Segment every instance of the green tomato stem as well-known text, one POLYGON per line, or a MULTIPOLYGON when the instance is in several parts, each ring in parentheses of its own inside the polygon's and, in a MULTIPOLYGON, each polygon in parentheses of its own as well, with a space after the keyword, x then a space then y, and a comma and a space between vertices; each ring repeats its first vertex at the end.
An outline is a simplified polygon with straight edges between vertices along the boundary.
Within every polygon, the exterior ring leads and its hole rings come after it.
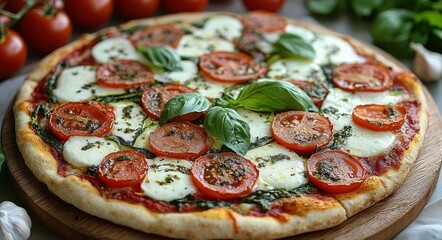
POLYGON ((57 12, 54 7, 55 5, 55 1, 53 1, 45 3, 43 8, 43 12, 45 16, 52 16, 56 15, 57 12))
POLYGON ((11 20, 7 25, 8 28, 10 28, 24 16, 36 3, 34 0, 26 0, 25 2, 26 4, 18 13, 14 14, 0 9, 1 10, 0 13, 11 18, 11 20))
POLYGON ((0 43, 2 42, 5 37, 6 39, 6 34, 5 29, 3 24, 0 24, 0 43))

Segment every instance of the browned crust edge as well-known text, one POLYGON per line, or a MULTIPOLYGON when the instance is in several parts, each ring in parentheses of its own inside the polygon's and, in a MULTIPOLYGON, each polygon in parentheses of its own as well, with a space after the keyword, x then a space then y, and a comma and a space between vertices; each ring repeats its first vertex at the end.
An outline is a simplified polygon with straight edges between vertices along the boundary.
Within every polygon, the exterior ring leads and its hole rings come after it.
MULTIPOLYGON (((56 51, 42 60, 40 64, 28 76, 24 84, 19 91, 14 108, 16 123, 17 142, 26 164, 37 178, 46 184, 50 190, 65 201, 74 205, 80 209, 89 213, 116 223, 134 228, 143 231, 178 238, 275 238, 328 228, 339 224, 346 219, 346 215, 351 216, 381 200, 393 192, 403 181, 413 165, 423 141, 428 122, 428 111, 426 107, 426 101, 419 83, 410 81, 410 87, 423 105, 419 115, 421 123, 421 130, 404 156, 403 165, 398 171, 391 171, 379 178, 373 177, 364 183, 369 190, 362 191, 358 198, 354 198, 348 203, 341 201, 346 211, 336 202, 321 210, 308 212, 305 216, 292 216, 289 221, 282 223, 270 217, 263 218, 247 217, 235 213, 227 214, 230 210, 219 208, 197 213, 186 213, 158 214, 150 212, 144 207, 114 200, 103 199, 94 187, 87 182, 74 177, 63 178, 57 174, 57 165, 47 144, 38 137, 28 125, 30 119, 28 101, 39 80, 46 76, 49 72, 65 54, 93 39, 95 35, 82 35, 80 39, 56 51), (233 221, 236 221, 239 231, 235 232, 233 221), (385 188, 379 191, 381 185, 385 188)), ((156 24, 166 23, 181 20, 190 21, 221 13, 206 13, 202 14, 180 14, 144 20, 133 21, 122 25, 123 29, 141 23, 156 24)), ((320 27, 294 20, 291 22, 315 31, 339 36, 343 36, 320 27)), ((392 63, 358 41, 349 38, 352 43, 366 51, 374 54, 383 62, 392 63)), ((400 69, 398 65, 392 64, 394 68, 400 69)))

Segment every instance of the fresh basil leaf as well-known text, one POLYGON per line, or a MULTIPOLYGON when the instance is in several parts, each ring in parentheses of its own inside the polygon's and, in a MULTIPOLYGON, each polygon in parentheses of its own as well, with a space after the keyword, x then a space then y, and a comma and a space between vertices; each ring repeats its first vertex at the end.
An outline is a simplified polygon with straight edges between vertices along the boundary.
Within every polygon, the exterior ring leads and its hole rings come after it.
POLYGON ((442 40, 442 30, 438 29, 435 29, 432 31, 433 35, 434 35, 441 40, 442 40))
POLYGON ((182 70, 181 60, 179 56, 175 51, 175 50, 168 46, 158 46, 154 47, 138 47, 138 51, 146 58, 151 65, 164 69, 166 71, 177 71, 182 70))
POLYGON ((309 96, 299 88, 293 84, 283 81, 273 81, 269 80, 269 81, 256 82, 243 88, 236 99, 231 101, 230 104, 233 107, 237 107, 241 106, 252 111, 265 112, 278 112, 291 110, 318 111, 317 107, 314 104, 309 96))
POLYGON ((245 155, 249 148, 250 144, 250 128, 248 124, 236 111, 232 109, 216 106, 211 108, 206 115, 204 123, 204 127, 209 134, 215 137, 222 142, 222 143, 235 152, 241 155, 245 155))
POLYGON ((313 13, 323 15, 327 15, 333 13, 338 7, 340 0, 307 0, 306 3, 308 9, 313 13))
POLYGON ((284 33, 279 36, 279 38, 273 45, 276 54, 281 55, 285 57, 299 57, 309 59, 315 59, 315 51, 312 45, 300 36, 294 34, 288 33, 284 33))
POLYGON ((414 24, 410 37, 410 42, 416 43, 420 43, 424 45, 426 44, 429 39, 431 32, 431 27, 426 23, 419 23, 415 25, 414 24))
POLYGON ((409 11, 401 9, 392 9, 381 13, 376 17, 373 23, 371 30, 372 36, 376 43, 388 43, 397 42, 409 39, 410 34, 414 21, 414 14, 409 11))
POLYGON ((1 168, 5 160, 5 156, 2 149, 0 147, 0 170, 1 172, 1 168))
POLYGON ((383 4, 384 0, 368 0, 370 1, 364 0, 350 0, 351 5, 354 11, 358 16, 367 17, 371 15, 375 10, 383 4))
POLYGON ((412 29, 414 24, 414 13, 406 10, 400 9, 392 9, 381 13, 376 17, 372 25, 371 34, 376 44, 377 44, 384 49, 389 52, 398 57, 406 56, 412 53, 409 47, 411 36, 412 29))
POLYGON ((211 106, 211 102, 205 97, 199 94, 195 93, 184 93, 176 96, 168 101, 165 105, 160 117, 159 124, 162 125, 172 118, 175 117, 184 115, 188 113, 197 112, 204 112, 208 110, 211 106))
POLYGON ((426 22, 431 26, 437 28, 442 29, 442 13, 437 11, 423 11, 425 12, 418 13, 415 18, 415 21, 419 23, 422 22, 426 22))

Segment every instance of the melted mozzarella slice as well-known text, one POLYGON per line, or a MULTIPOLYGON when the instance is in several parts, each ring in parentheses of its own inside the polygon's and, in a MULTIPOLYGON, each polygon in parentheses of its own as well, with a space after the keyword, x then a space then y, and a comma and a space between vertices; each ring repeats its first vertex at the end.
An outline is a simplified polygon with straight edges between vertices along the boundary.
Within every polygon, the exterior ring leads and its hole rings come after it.
POLYGON ((356 53, 354 49, 351 44, 342 39, 338 37, 327 35, 318 35, 315 39, 313 43, 313 48, 315 49, 316 55, 315 61, 319 64, 333 64, 337 65, 347 63, 361 63, 366 62, 366 59, 356 53))
POLYGON ((97 137, 77 136, 73 136, 68 139, 65 143, 63 147, 63 155, 67 162, 77 167, 89 167, 93 165, 98 166, 104 158, 106 156, 111 153, 119 150, 118 146, 115 142, 106 140, 102 138, 97 137))
MULTIPOLYGON (((361 92, 353 93, 342 90, 338 88, 331 88, 330 91, 322 105, 322 112, 331 117, 338 117, 342 115, 350 115, 355 107, 359 105, 372 104, 394 104, 401 101, 405 100, 409 98, 408 94, 394 91, 374 92, 361 92)), ((339 126, 338 130, 342 128, 339 126)))
POLYGON ((168 72, 164 72, 164 70, 159 68, 152 68, 153 71, 155 75, 155 80, 166 83, 175 82, 185 82, 190 80, 198 76, 198 69, 197 64, 191 61, 189 61, 183 60, 185 61, 181 61, 182 67, 183 70, 179 71, 168 72))
POLYGON ((204 38, 215 38, 217 37, 229 40, 229 41, 240 36, 243 28, 242 24, 240 20, 234 17, 225 15, 219 15, 210 18, 204 25, 203 31, 202 33, 204 38))
POLYGON ((344 91, 338 88, 332 88, 329 93, 322 106, 321 111, 330 119, 333 124, 334 131, 336 132, 342 129, 346 126, 351 126, 351 136, 347 138, 346 143, 342 146, 342 150, 350 153, 355 156, 364 157, 376 156, 384 153, 390 149, 394 143, 395 139, 395 135, 391 132, 387 131, 375 131, 364 128, 354 123, 351 116, 353 110, 357 105, 374 104, 393 104, 408 98, 408 94, 398 94, 393 91, 388 91, 377 93, 352 93, 344 91))
POLYGON ((181 40, 176 50, 178 54, 182 57, 199 57, 204 54, 213 51, 235 51, 234 44, 229 41, 217 38, 205 39, 202 37, 190 35, 185 35, 181 40))
POLYGON ((348 137, 347 142, 342 146, 342 150, 347 152, 355 156, 362 157, 366 157, 377 156, 382 154, 389 150, 393 145, 396 138, 392 132, 384 131, 382 132, 378 131, 374 131, 364 128, 352 123, 352 132, 350 137, 348 137))
POLYGON ((294 152, 289 150, 282 146, 274 142, 264 146, 250 150, 245 156, 246 158, 251 160, 259 168, 261 181, 258 181, 258 190, 276 188, 280 188, 290 190, 298 187, 308 182, 305 173, 306 170, 304 164, 305 160, 294 152))
POLYGON ((238 114, 243 117, 244 120, 249 124, 250 128, 250 133, 251 135, 250 140, 251 144, 258 144, 263 141, 266 142, 272 138, 271 129, 271 124, 273 119, 273 115, 271 114, 259 113, 244 109, 237 109, 238 114))
POLYGON ((313 62, 304 60, 296 59, 283 59, 275 62, 270 65, 270 69, 267 76, 274 79, 283 80, 295 79, 298 80, 310 80, 322 82, 326 79, 324 74, 320 66, 313 62))
POLYGON ((179 159, 175 159, 160 157, 162 158, 148 159, 149 170, 145 180, 144 181, 141 186, 142 189, 146 195, 156 200, 169 201, 180 199, 186 197, 187 195, 195 193, 197 191, 191 178, 190 171, 192 164, 190 161, 179 159))
POLYGON ((197 76, 187 81, 180 81, 178 82, 182 84, 197 91, 202 95, 208 98, 214 98, 221 97, 221 96, 225 89, 234 85, 235 84, 229 83, 224 83, 213 81, 201 76, 197 76))
POLYGON ((116 119, 114 123, 113 131, 110 133, 121 138, 127 142, 132 143, 137 135, 141 132, 146 115, 145 115, 143 110, 138 104, 131 102, 118 102, 109 104, 114 107, 114 111, 116 119))
POLYGON ((92 55, 94 59, 98 62, 102 63, 106 63, 113 60, 122 59, 133 60, 143 62, 142 58, 135 49, 130 41, 124 38, 110 38, 102 41, 98 43, 93 47, 92 51, 92 55))
POLYGON ((315 38, 315 34, 311 31, 302 27, 297 26, 290 24, 288 24, 285 29, 285 32, 297 35, 303 38, 307 41, 311 42, 315 38))
POLYGON ((53 93, 61 103, 67 102, 71 102, 80 101, 86 100, 96 96, 104 96, 109 95, 120 94, 126 92, 122 89, 118 89, 103 87, 96 83, 96 67, 90 66, 79 66, 70 68, 63 70, 57 80, 56 86, 53 93))

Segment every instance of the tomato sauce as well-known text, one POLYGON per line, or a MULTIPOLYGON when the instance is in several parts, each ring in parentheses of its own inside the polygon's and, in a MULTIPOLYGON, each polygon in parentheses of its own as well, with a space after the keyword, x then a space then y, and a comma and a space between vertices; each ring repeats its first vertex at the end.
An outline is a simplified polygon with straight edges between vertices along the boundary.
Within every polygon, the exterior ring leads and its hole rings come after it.
POLYGON ((385 172, 390 168, 399 169, 404 152, 408 149, 411 141, 416 134, 420 129, 419 119, 418 112, 420 108, 417 101, 408 101, 404 103, 407 110, 406 120, 402 126, 396 133, 399 137, 396 139, 392 148, 387 154, 377 157, 363 157, 359 158, 359 159, 366 169, 368 174, 372 176, 374 175, 378 176, 385 172))

